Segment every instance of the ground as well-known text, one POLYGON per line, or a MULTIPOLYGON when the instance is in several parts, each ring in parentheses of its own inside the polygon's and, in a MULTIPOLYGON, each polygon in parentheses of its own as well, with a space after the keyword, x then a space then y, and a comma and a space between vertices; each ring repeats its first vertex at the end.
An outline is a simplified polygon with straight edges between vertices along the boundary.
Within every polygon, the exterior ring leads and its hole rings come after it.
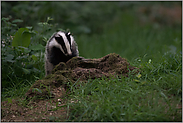
MULTIPOLYGON (((57 65, 51 74, 41 80, 36 81, 25 95, 27 97, 23 99, 15 99, 2 102, 1 106, 2 106, 2 121, 40 121, 57 121, 55 120, 63 121, 67 118, 69 111, 66 107, 66 102, 65 98, 70 92, 69 90, 71 85, 78 81, 82 83, 86 83, 88 79, 93 79, 105 77, 120 77, 122 73, 122 75, 128 78, 129 71, 132 74, 139 73, 138 68, 132 66, 128 63, 126 59, 122 58, 118 54, 112 53, 98 59, 87 59, 79 57, 75 57, 65 63, 61 63, 57 65)), ((76 101, 69 100, 71 103, 76 101)))

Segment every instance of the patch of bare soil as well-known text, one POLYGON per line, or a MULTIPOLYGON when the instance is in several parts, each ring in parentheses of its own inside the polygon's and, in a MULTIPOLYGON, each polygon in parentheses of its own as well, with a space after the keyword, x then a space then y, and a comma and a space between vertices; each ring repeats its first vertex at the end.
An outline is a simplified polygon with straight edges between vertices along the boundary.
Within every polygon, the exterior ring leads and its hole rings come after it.
POLYGON ((8 103, 8 101, 5 101, 1 103, 1 122, 35 122, 46 121, 44 122, 51 121, 55 121, 60 120, 58 121, 63 121, 67 118, 65 105, 62 99, 58 100, 54 99, 50 100, 41 100, 38 102, 33 102, 31 101, 25 106, 22 104, 21 99, 14 99, 13 98, 12 103, 8 103), (59 105, 58 103, 59 101, 59 105))
POLYGON ((121 77, 121 75, 128 77, 130 70, 130 74, 134 74, 138 72, 138 68, 132 66, 128 63, 126 59, 122 58, 118 54, 112 53, 98 59, 85 59, 81 57, 75 57, 71 59, 67 62, 58 64, 52 72, 51 74, 41 80, 36 81, 28 91, 25 96, 26 96, 25 100, 27 100, 27 104, 20 104, 26 101, 19 101, 22 99, 14 100, 10 104, 6 101, 2 102, 1 106, 2 106, 1 113, 2 111, 1 121, 17 121, 15 122, 24 121, 57 121, 55 120, 64 121, 67 117, 67 115, 64 98, 69 92, 69 85, 74 84, 77 80, 81 83, 86 83, 88 79, 93 79, 105 77, 121 77))

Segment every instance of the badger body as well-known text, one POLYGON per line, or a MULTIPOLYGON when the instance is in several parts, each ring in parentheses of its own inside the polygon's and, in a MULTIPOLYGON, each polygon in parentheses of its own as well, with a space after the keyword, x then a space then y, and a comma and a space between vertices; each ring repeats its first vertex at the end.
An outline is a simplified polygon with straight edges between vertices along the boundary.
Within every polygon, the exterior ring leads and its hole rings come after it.
POLYGON ((64 32, 61 31, 54 33, 48 41, 46 46, 45 57, 45 76, 46 76, 51 73, 55 66, 61 62, 66 62, 73 57, 78 56, 79 56, 78 45, 77 47, 76 41, 75 43, 73 36, 69 33, 71 32, 64 32))

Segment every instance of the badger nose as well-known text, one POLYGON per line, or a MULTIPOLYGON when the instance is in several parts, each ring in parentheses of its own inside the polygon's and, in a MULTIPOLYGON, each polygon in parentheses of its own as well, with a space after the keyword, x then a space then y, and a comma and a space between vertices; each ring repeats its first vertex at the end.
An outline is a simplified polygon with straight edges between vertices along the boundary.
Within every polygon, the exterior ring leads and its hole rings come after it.
POLYGON ((65 55, 69 56, 72 56, 72 53, 68 53, 65 55))
POLYGON ((72 52, 70 51, 68 51, 67 54, 67 56, 72 56, 72 52))

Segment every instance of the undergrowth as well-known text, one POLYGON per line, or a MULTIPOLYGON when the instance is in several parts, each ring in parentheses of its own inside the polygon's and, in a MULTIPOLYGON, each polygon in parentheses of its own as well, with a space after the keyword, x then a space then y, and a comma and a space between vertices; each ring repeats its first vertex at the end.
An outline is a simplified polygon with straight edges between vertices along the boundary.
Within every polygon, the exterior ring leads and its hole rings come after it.
MULTIPOLYGON (((182 103, 182 35, 181 26, 168 26, 155 23, 139 25, 138 14, 134 13, 135 7, 125 10, 125 4, 120 3, 118 9, 114 8, 109 9, 116 13, 115 14, 114 18, 110 19, 111 12, 103 12, 99 7, 97 11, 101 11, 97 16, 100 22, 93 20, 89 23, 85 25, 79 20, 79 15, 69 17, 65 19, 72 22, 63 22, 70 27, 74 27, 70 31, 75 33, 74 37, 78 45, 80 56, 87 58, 99 58, 114 52, 127 59, 130 64, 136 67, 140 68, 140 73, 135 76, 131 76, 127 78, 122 77, 116 78, 108 78, 89 80, 85 85, 81 85, 79 89, 74 89, 75 85, 71 85, 71 93, 69 96, 67 105, 68 111, 68 119, 63 119, 66 121, 182 121, 182 108, 176 108, 182 103), (105 14, 107 18, 105 23, 101 15, 105 14)), ((1 17, 2 26, 1 29, 1 78, 1 83, 2 87, 1 92, 2 101, 6 100, 10 100, 15 97, 24 97, 25 93, 35 81, 44 77, 44 53, 46 42, 52 34, 54 32, 61 29, 62 27, 67 28, 65 25, 61 27, 58 23, 52 24, 49 23, 55 18, 48 17, 46 21, 34 24, 35 26, 18 27, 25 20, 15 19, 11 17, 1 17), (23 32, 25 32, 27 44, 20 45, 19 39, 22 39, 23 32)), ((72 15, 76 15, 74 12, 75 10, 70 10, 70 5, 74 5, 76 10, 80 8, 81 4, 69 3, 64 4, 68 7, 62 8, 65 12, 68 8, 72 15)), ((87 8, 90 4, 85 2, 86 6, 82 10, 87 10, 83 17, 87 23, 88 17, 90 12, 87 8)), ((14 10, 18 11, 23 4, 22 2, 19 6, 15 6, 14 10)), ((59 4, 54 11, 60 11, 59 4)), ((56 20, 60 22, 64 18, 57 18, 56 20)), ((41 7, 39 7, 33 11, 41 10, 41 7)), ((34 13, 29 16, 36 18, 34 13)), ((46 2, 41 5, 47 5, 50 3, 46 2)), ((6 5, 8 9, 8 3, 2 3, 6 5)), ((104 2, 98 5, 105 5, 104 2)), ((110 7, 110 3, 107 3, 108 7, 110 7)), ((31 7, 26 8, 31 11, 31 7)), ((22 104, 25 104, 24 100, 22 100, 22 104)), ((34 6, 40 3, 36 2, 34 6)), ((91 6, 89 10, 93 10, 91 6)), ((46 9, 40 13, 47 11, 46 9)), ((131 6, 133 4, 126 4, 131 6)), ((96 14, 90 13, 94 16, 96 14)), ((94 7, 95 3, 92 4, 94 7)), ((57 3, 52 4, 56 5, 57 3)))

